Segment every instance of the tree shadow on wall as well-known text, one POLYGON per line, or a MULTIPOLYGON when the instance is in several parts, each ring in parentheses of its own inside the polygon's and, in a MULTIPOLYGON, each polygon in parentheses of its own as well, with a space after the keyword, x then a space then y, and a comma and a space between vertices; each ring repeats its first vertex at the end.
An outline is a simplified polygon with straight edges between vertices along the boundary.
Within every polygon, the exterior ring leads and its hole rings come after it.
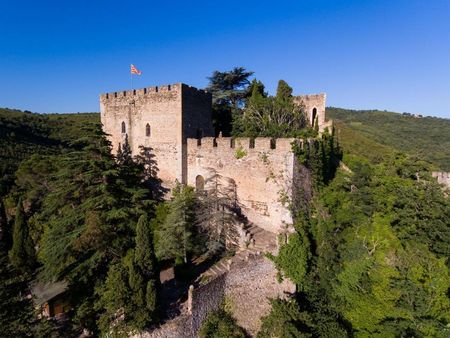
POLYGON ((158 201, 162 201, 164 196, 168 191, 168 189, 162 186, 162 180, 158 176, 159 171, 153 150, 154 149, 150 147, 146 147, 141 145, 139 148, 139 154, 134 157, 134 161, 143 167, 142 180, 145 186, 150 190, 152 194, 152 198, 158 201))
POLYGON ((247 218, 243 214, 237 198, 236 182, 230 178, 221 176, 211 169, 212 175, 205 180, 205 186, 203 191, 197 191, 198 205, 196 214, 199 227, 208 237, 208 245, 210 253, 216 253, 224 249, 228 251, 232 251, 240 244, 240 227, 243 229, 248 222, 247 218))

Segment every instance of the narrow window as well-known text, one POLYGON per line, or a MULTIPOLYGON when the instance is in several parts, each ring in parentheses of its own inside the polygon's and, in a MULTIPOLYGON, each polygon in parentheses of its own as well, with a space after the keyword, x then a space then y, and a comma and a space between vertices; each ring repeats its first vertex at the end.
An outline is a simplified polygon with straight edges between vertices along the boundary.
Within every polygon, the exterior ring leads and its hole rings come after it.
POLYGON ((126 127, 125 122, 123 122, 122 121, 121 128, 122 133, 126 133, 126 127))
POLYGON ((317 109, 315 108, 313 108, 312 113, 311 126, 314 127, 315 127, 315 122, 317 113, 317 109))
POLYGON ((151 136, 151 128, 149 124, 147 122, 146 127, 146 136, 149 137, 151 136))
POLYGON ((203 176, 199 175, 197 176, 196 177, 196 191, 199 192, 204 191, 204 187, 205 183, 203 176))

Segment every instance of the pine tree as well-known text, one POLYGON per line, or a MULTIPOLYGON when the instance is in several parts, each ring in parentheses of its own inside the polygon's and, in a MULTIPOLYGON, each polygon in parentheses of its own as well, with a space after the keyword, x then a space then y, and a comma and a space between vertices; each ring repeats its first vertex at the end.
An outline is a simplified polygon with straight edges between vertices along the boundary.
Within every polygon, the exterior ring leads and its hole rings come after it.
POLYGON ((9 264, 6 252, 0 248, 0 329, 0 337, 31 337, 33 333, 32 329, 34 321, 34 309, 31 300, 25 296, 29 292, 28 288, 29 278, 27 274, 22 273, 9 264))
POLYGON ((34 217, 45 222, 46 229, 42 237, 40 255, 42 264, 41 277, 48 280, 61 279, 69 280, 69 291, 73 297, 73 305, 76 312, 74 326, 81 328, 86 328, 95 333, 97 329, 95 319, 98 314, 93 306, 95 299, 95 287, 104 283, 109 267, 121 260, 134 245, 135 228, 138 218, 144 212, 152 212, 153 202, 150 197, 150 191, 142 185, 139 167, 131 159, 119 164, 111 153, 111 145, 99 125, 87 131, 87 136, 77 142, 75 150, 66 153, 58 158, 57 169, 50 184, 51 190, 44 198, 42 211, 34 217))
POLYGON ((126 134, 125 137, 123 144, 119 144, 119 148, 117 153, 116 155, 116 159, 119 165, 129 165, 132 160, 132 153, 130 145, 128 139, 128 134, 126 134))
POLYGON ((276 98, 281 101, 287 101, 291 99, 293 90, 284 80, 279 80, 277 88, 276 98))
POLYGON ((8 224, 5 210, 3 201, 0 197, 0 246, 2 245, 6 248, 8 247, 9 241, 9 237, 10 235, 8 229, 8 224))
POLYGON ((235 187, 233 182, 222 183, 223 179, 221 176, 216 174, 210 180, 209 188, 203 193, 198 195, 199 204, 196 210, 196 218, 197 224, 203 232, 207 234, 209 250, 213 252, 225 248, 230 248, 236 245, 238 236, 237 227, 239 223, 239 210, 235 196, 235 187))
POLYGON ((179 263, 183 262, 187 264, 189 253, 195 249, 194 236, 195 214, 194 215, 195 194, 192 188, 178 184, 173 191, 173 198, 170 202, 170 210, 164 222, 161 227, 157 232, 158 239, 157 256, 161 259, 173 259, 179 263))
POLYGON ((26 216, 23 207, 22 199, 20 199, 17 205, 13 233, 13 244, 11 249, 9 253, 11 263, 18 269, 24 271, 31 271, 35 263, 35 251, 33 243, 31 238, 29 234, 28 223, 27 225, 26 216))

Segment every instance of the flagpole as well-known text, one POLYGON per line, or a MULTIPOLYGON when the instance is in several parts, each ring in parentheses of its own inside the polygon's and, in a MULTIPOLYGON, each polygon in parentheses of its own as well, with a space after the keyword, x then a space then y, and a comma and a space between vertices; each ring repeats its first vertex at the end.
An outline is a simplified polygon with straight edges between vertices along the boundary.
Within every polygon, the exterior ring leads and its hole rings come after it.
POLYGON ((133 76, 133 74, 130 69, 130 78, 131 86, 131 90, 133 90, 133 80, 132 82, 133 76))

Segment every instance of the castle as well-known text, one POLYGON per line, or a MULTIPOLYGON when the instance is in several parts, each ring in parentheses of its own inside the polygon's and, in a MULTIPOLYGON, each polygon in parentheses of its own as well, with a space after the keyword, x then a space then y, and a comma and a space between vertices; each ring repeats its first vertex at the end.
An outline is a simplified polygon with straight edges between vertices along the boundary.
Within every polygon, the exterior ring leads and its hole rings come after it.
MULTIPOLYGON (((100 95, 101 121, 115 152, 127 136, 133 154, 137 154, 140 146, 151 147, 159 170, 158 176, 166 187, 171 188, 175 181, 193 186, 201 190, 219 179, 235 196, 243 212, 250 222, 274 233, 280 233, 293 221, 287 202, 296 198, 294 186, 299 179, 298 165, 291 150, 292 142, 301 142, 293 139, 283 139, 257 138, 253 140, 246 138, 215 137, 212 122, 212 97, 210 93, 181 83, 169 85, 109 93, 100 95)), ((325 119, 325 94, 294 96, 295 103, 303 106, 311 125, 317 124, 319 131, 323 131, 329 124, 325 119)))

